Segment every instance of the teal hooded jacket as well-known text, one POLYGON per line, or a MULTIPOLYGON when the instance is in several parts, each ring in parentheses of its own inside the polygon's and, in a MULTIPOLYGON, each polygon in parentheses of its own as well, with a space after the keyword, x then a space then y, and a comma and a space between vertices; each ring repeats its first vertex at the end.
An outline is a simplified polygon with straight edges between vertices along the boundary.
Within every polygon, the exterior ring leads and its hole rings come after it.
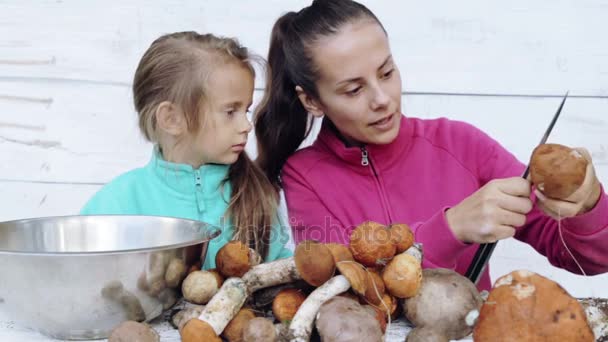
MULTIPOLYGON (((221 234, 210 241, 203 269, 215 268, 215 257, 219 249, 233 238, 234 228, 225 216, 230 198, 231 190, 230 182, 222 182, 227 178, 229 165, 207 164, 195 169, 190 165, 170 163, 164 160, 156 147, 152 157, 145 167, 132 170, 119 176, 101 188, 87 203, 81 210, 81 215, 142 215, 174 217, 201 221, 220 228, 221 234)), ((271 233, 269 250, 266 262, 290 256, 292 252, 284 246, 289 240, 288 228, 282 226, 277 214, 276 222, 271 233)))

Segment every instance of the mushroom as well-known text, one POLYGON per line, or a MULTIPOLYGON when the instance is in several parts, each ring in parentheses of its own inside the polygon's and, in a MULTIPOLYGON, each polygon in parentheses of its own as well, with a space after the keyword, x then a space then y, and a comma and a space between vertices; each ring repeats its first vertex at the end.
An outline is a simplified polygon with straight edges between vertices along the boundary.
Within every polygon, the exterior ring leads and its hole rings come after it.
MULTIPOLYGON (((292 321, 289 328, 289 339, 293 342, 301 342, 309 340, 314 321, 314 318, 322 304, 334 297, 348 290, 351 286, 351 281, 357 286, 362 285, 357 283, 367 284, 367 279, 364 275, 360 276, 356 266, 350 268, 341 274, 330 279, 311 293, 302 304, 292 321)), ((410 282, 418 282, 418 278, 406 277, 399 277, 392 280, 392 284, 397 287, 410 288, 410 282)), ((419 245, 415 243, 411 248, 406 251, 407 255, 415 255, 420 258, 414 260, 421 260, 422 256, 419 245)), ((348 262, 340 262, 339 265, 356 265, 356 263, 348 262)))
POLYGON ((581 304, 556 283, 530 271, 521 270, 512 272, 498 279, 490 293, 488 298, 481 308, 473 334, 474 340, 479 342, 504 340, 525 342, 530 341, 594 341, 595 339, 581 304))
POLYGON ((392 223, 388 228, 390 232, 391 239, 393 243, 396 247, 396 253, 403 253, 413 245, 414 241, 414 235, 411 229, 407 224, 401 223, 392 223))
POLYGON ((293 288, 288 288, 282 290, 277 294, 272 303, 272 309, 274 317, 280 322, 290 322, 301 305, 306 297, 302 290, 293 288))
POLYGON ((206 271, 197 271, 190 273, 182 283, 182 292, 185 299, 190 302, 197 304, 205 304, 218 292, 219 286, 218 281, 216 276, 210 272, 206 271))
POLYGON ((383 334, 379 322, 375 319, 374 314, 366 309, 356 301, 346 298, 337 296, 331 299, 321 305, 316 321, 316 327, 322 341, 327 342, 366 341, 372 342, 382 341, 383 334))
POLYGON ((223 342, 217 335, 215 331, 212 326, 208 323, 199 319, 190 319, 186 324, 182 330, 180 331, 180 335, 182 342, 223 342))
POLYGON ((329 249, 331 253, 334 258, 334 262, 337 263, 341 261, 354 261, 353 255, 352 254, 348 247, 344 245, 336 243, 328 243, 324 245, 329 249))
POLYGON ((298 244, 293 257, 282 259, 267 263, 260 264, 251 268, 242 278, 228 278, 217 293, 213 296, 197 319, 190 320, 181 331, 182 336, 197 337, 197 334, 189 331, 200 325, 197 321, 203 321, 212 328, 216 336, 220 335, 230 321, 243 305, 249 295, 259 289, 292 282, 300 279, 320 281, 322 273, 310 266, 315 264, 322 265, 326 268, 334 268, 333 257, 324 245, 316 244, 298 244), (311 254, 306 248, 310 248, 318 253, 311 254))
POLYGON ((555 144, 542 144, 535 148, 532 154, 530 162, 530 174, 532 183, 548 197, 559 199, 566 199, 581 186, 585 178, 588 161, 583 155, 576 150, 563 145, 555 144))
POLYGON ((382 279, 388 292, 393 296, 399 298, 407 298, 415 296, 418 292, 422 281, 422 269, 421 265, 422 259, 422 254, 418 244, 415 244, 406 251, 394 257, 386 266, 382 272, 382 279))
POLYGON ((268 342, 276 342, 278 339, 278 335, 276 331, 276 328, 271 321, 265 318, 261 317, 257 317, 250 320, 244 325, 243 332, 243 341, 268 342))
POLYGON ((177 288, 185 277, 187 272, 187 267, 185 263, 182 259, 177 258, 173 258, 169 263, 166 270, 165 275, 165 282, 168 287, 173 288, 177 288))
POLYGON ((358 295, 364 297, 368 289, 369 279, 368 274, 361 264, 354 262, 346 261, 342 261, 336 265, 341 274, 345 276, 348 280, 353 291, 358 295))
POLYGON ((181 331, 183 327, 189 320, 194 318, 198 318, 204 308, 204 305, 196 305, 190 304, 185 308, 175 313, 171 318, 171 324, 176 328, 181 331))
POLYGON ((396 247, 392 240, 390 230, 385 226, 372 221, 366 221, 355 228, 350 237, 350 249, 355 260, 368 267, 383 266, 396 254, 396 247))
POLYGON ((160 337, 156 331, 146 324, 132 321, 125 321, 113 329, 110 334, 108 338, 108 342, 158 342, 160 341, 160 337))
POLYGON ((332 277, 335 271, 335 265, 334 258, 329 248, 324 245, 312 240, 306 240, 297 245, 294 255, 297 269, 301 272, 302 278, 308 283, 314 286, 319 286, 332 277))
POLYGON ((122 306, 122 307, 125 312, 127 320, 141 322, 145 321, 146 317, 145 311, 144 311, 140 301, 134 294, 124 289, 123 284, 119 281, 112 281, 102 288, 101 293, 102 297, 106 299, 117 303, 122 306))
MULTIPOLYGON (((472 325, 467 324, 466 320, 470 312, 478 313, 483 301, 474 284, 467 278, 454 271, 446 269, 423 269, 422 274, 422 282, 419 292, 413 297, 404 300, 403 305, 405 317, 417 328, 422 328, 435 331, 437 336, 442 336, 448 340, 458 340, 472 333, 472 325)), ((418 332, 422 336, 430 336, 428 332, 418 332)))
POLYGON ((243 339, 243 330, 249 321, 256 317, 253 311, 246 308, 242 308, 232 319, 225 328, 222 335, 228 342, 236 342, 249 341, 243 339))
POLYGON ((364 297, 367 302, 377 306, 382 303, 381 302, 386 290, 384 282, 381 277, 377 270, 373 269, 367 269, 367 281, 368 285, 364 297))
MULTIPOLYGON (((241 277, 251 268, 250 249, 246 245, 239 241, 230 241, 220 249, 216 255, 216 266, 221 275, 227 278, 230 277, 241 277)), ((253 261, 257 263, 257 260, 253 261)))

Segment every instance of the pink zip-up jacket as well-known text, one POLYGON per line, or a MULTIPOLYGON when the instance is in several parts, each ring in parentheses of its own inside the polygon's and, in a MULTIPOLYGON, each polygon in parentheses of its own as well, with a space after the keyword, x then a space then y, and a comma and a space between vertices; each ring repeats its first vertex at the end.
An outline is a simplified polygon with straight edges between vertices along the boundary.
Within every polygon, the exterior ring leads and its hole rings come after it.
MULTIPOLYGON (((350 232, 360 223, 370 220, 384 224, 407 223, 414 231, 416 241, 423 243, 424 253, 423 268, 451 268, 461 274, 465 273, 479 245, 464 243, 456 239, 448 225, 445 216, 446 210, 456 205, 491 180, 522 175, 525 166, 493 139, 469 124, 445 119, 426 120, 402 117, 399 136, 389 145, 370 145, 363 147, 346 147, 329 125, 324 124, 317 139, 311 146, 298 151, 289 158, 282 171, 282 180, 295 243, 307 239, 348 244, 350 232)), ((585 214, 562 220, 562 230, 565 241, 587 274, 608 272, 608 199, 604 190, 595 208, 585 214)), ((529 244, 546 257, 553 265, 577 273, 581 273, 559 238, 558 222, 545 214, 536 207, 528 214, 526 224, 517 230, 516 238, 529 244)), ((477 284, 480 289, 491 289, 488 267, 477 284)))

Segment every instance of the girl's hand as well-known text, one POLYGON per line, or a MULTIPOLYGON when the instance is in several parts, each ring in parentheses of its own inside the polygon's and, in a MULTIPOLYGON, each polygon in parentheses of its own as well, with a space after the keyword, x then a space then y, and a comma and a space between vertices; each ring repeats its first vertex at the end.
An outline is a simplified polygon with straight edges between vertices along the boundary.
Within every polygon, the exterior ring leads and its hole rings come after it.
POLYGON ((457 205, 446 211, 446 218, 449 226, 456 237, 463 242, 472 243, 488 243, 514 236, 516 227, 524 226, 526 219, 526 214, 532 210, 533 204, 530 199, 531 185, 529 181, 520 177, 506 178, 491 181, 457 205))
POLYGON ((575 192, 565 199, 553 199, 546 196, 539 190, 535 188, 535 194, 538 200, 537 204, 544 213, 556 219, 571 217, 585 213, 594 208, 601 195, 601 188, 600 183, 595 173, 590 154, 585 148, 574 148, 587 159, 588 163, 584 180, 582 184, 575 192))

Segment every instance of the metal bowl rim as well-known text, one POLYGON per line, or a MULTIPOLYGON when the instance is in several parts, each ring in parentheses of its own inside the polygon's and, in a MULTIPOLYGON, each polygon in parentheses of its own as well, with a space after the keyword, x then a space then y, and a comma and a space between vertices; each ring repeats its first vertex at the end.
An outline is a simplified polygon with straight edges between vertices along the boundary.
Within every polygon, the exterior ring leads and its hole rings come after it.
POLYGON ((148 217, 161 218, 176 219, 184 221, 188 221, 195 224, 200 224, 202 223, 211 229, 208 238, 198 239, 180 243, 155 247, 150 247, 131 249, 85 252, 41 252, 19 251, 0 249, 0 255, 20 255, 43 256, 86 256, 109 255, 126 254, 141 253, 181 248, 190 246, 210 241, 220 235, 221 231, 219 227, 200 221, 169 216, 149 215, 126 215, 104 214, 98 214, 94 215, 72 215, 50 216, 19 219, 0 222, 0 224, 7 224, 17 222, 31 221, 47 219, 54 219, 69 218, 81 216, 88 216, 92 217, 96 216, 111 217, 148 217))

